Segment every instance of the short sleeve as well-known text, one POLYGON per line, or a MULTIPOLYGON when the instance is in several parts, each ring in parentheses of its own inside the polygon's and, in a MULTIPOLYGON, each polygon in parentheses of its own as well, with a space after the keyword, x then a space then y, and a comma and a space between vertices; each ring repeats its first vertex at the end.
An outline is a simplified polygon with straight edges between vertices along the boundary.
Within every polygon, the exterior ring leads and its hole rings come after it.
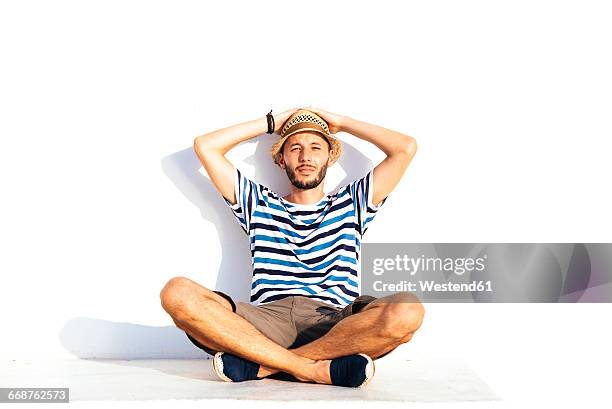
POLYGON ((357 222, 362 236, 366 232, 370 224, 374 219, 378 211, 385 203, 388 197, 386 197, 376 206, 372 203, 373 193, 373 170, 370 170, 364 177, 350 184, 349 187, 350 193, 355 205, 357 222))
POLYGON ((244 175, 238 168, 234 168, 234 190, 236 199, 236 203, 232 204, 228 199, 222 196, 224 200, 229 206, 242 229, 248 234, 250 228, 252 216, 259 200, 260 191, 260 186, 256 183, 244 176, 244 175))

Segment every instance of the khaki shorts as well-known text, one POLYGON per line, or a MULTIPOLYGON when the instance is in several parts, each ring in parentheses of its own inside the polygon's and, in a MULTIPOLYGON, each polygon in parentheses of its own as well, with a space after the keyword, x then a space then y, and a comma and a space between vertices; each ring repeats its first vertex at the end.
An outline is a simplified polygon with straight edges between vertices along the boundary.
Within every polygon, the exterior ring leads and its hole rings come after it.
MULTIPOLYGON (((311 342, 323 336, 336 324, 346 317, 356 314, 364 307, 377 298, 372 296, 364 295, 358 297, 350 304, 343 308, 334 306, 305 296, 290 296, 258 306, 247 303, 233 301, 231 297, 219 291, 213 291, 229 301, 234 312, 248 321, 264 335, 276 343, 288 349, 295 348, 311 342)), ((203 345, 187 333, 187 337, 198 347, 212 355, 217 352, 203 345)))

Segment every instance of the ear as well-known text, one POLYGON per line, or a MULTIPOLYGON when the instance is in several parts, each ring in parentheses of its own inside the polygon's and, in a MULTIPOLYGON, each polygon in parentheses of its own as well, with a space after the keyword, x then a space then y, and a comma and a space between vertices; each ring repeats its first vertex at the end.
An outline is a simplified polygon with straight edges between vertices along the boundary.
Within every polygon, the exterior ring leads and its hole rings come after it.
POLYGON ((277 158, 278 166, 282 168, 283 169, 285 169, 286 166, 282 152, 278 152, 276 156, 277 158))
POLYGON ((337 160, 338 158, 335 157, 335 153, 334 150, 330 150, 328 160, 328 166, 330 166, 334 164, 337 160))

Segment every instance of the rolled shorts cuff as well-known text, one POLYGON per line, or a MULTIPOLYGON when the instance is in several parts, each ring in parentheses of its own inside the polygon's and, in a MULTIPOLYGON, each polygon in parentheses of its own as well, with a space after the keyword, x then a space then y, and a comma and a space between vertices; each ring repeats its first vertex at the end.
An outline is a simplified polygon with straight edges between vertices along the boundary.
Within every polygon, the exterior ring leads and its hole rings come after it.
POLYGON ((236 305, 232 298, 228 295, 220 291, 214 290, 212 291, 225 299, 230 303, 232 308, 232 312, 236 313, 236 305))

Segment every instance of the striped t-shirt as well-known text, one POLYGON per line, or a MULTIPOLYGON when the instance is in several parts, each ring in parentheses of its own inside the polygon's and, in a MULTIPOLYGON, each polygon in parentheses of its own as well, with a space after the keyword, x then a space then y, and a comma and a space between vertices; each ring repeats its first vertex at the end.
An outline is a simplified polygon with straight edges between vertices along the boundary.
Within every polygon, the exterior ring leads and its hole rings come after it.
POLYGON ((242 228, 249 237, 253 270, 250 304, 260 305, 292 295, 307 296, 337 306, 346 306, 360 294, 360 258, 361 239, 379 209, 385 203, 386 197, 377 207, 372 204, 373 170, 369 171, 364 177, 349 184, 326 196, 316 204, 297 204, 289 202, 265 186, 246 178, 240 170, 235 167, 235 195, 238 203, 232 204, 224 197, 242 228))

